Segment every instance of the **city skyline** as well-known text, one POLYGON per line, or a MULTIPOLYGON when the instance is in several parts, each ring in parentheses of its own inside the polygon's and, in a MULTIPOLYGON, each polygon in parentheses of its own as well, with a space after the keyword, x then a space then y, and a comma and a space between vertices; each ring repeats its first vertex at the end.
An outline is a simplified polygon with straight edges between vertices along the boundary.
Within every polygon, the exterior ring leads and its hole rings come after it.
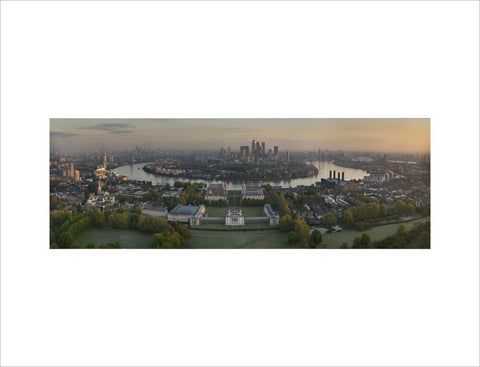
POLYGON ((278 119, 156 120, 52 120, 52 138, 70 147, 74 145, 91 151, 82 154, 65 154, 53 151, 50 157, 50 248, 126 249, 131 248, 169 249, 206 248, 280 248, 339 249, 356 248, 430 249, 430 154, 420 150, 429 140, 429 120, 278 119), (416 154, 387 152, 398 140, 403 143, 392 148, 418 148, 416 154), (376 153, 352 151, 352 149, 384 149, 376 153), (97 143, 104 146, 93 151, 97 143), (119 150, 110 151, 109 144, 119 150))
POLYGON ((240 146, 247 145, 254 139, 267 142, 270 147, 281 146, 282 150, 328 150, 377 151, 407 153, 430 151, 430 120, 425 118, 404 118, 360 119, 345 118, 339 119, 82 119, 56 118, 50 120, 50 138, 51 150, 60 151, 67 153, 81 153, 100 149, 119 151, 130 149, 137 145, 153 150, 157 149, 168 150, 214 150, 229 146, 236 151, 240 151, 240 146))

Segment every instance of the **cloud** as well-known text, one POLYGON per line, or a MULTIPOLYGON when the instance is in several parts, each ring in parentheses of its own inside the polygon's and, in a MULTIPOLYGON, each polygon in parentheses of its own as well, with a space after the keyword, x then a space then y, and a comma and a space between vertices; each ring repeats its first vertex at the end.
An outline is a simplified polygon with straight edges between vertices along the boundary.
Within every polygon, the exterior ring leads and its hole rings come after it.
POLYGON ((50 134, 51 137, 61 138, 65 138, 75 136, 80 134, 72 133, 57 132, 54 131, 50 132, 50 134))
POLYGON ((98 124, 85 127, 81 127, 80 129, 94 130, 107 131, 113 131, 132 127, 130 124, 126 123, 101 123, 103 124, 98 124))
POLYGON ((136 131, 134 130, 112 130, 114 131, 110 131, 109 134, 123 134, 132 133, 136 131))

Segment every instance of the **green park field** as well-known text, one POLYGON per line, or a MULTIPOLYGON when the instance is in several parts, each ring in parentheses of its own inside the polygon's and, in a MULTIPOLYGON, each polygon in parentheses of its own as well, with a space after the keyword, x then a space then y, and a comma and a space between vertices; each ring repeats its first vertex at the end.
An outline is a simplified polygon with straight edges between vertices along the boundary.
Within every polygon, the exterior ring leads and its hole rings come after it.
MULTIPOLYGON (((229 226, 227 231, 220 230, 228 227, 222 224, 208 224, 201 228, 213 230, 190 230, 190 237, 185 240, 184 248, 193 249, 226 249, 249 248, 277 249, 296 248, 287 243, 287 235, 276 229, 266 230, 240 230, 243 229, 258 229, 266 226, 266 223, 253 223, 239 229, 233 229, 229 226)), ((83 249, 90 243, 97 245, 119 241, 124 248, 140 249, 150 248, 152 243, 153 235, 133 230, 91 227, 77 236, 76 240, 83 249)), ((350 248, 354 238, 364 233, 368 233, 373 240, 379 240, 395 233, 400 224, 390 224, 371 228, 365 231, 346 230, 336 233, 325 234, 322 239, 330 249, 338 248, 345 242, 350 248)), ((426 217, 404 223, 407 230, 413 228, 416 223, 428 221, 431 217, 426 217)))
POLYGON ((254 231, 214 231, 192 230, 189 237, 184 244, 184 248, 197 249, 238 249, 242 248, 255 249, 277 249, 294 248, 288 244, 286 235, 276 230, 254 231))
MULTIPOLYGON (((395 233, 397 229, 400 224, 390 224, 386 225, 378 226, 367 230, 361 231, 347 229, 340 232, 327 234, 323 235, 323 241, 327 244, 328 248, 338 248, 345 242, 350 248, 352 244, 355 237, 360 236, 364 233, 367 233, 371 236, 372 240, 380 240, 386 237, 395 233)), ((403 223, 408 231, 409 230, 412 229, 416 223, 429 221, 431 217, 425 217, 403 223)))
MULTIPOLYGON (((263 206, 250 206, 252 207, 242 206, 244 207, 239 207, 235 209, 241 209, 245 217, 261 217, 265 216, 263 209, 263 206)), ((212 217, 225 217, 228 209, 232 209, 233 208, 221 207, 210 206, 206 205, 206 210, 209 216, 212 217)))
POLYGON ((123 248, 135 248, 133 249, 149 248, 152 244, 153 238, 153 234, 139 232, 135 230, 91 227, 77 236, 75 240, 79 243, 81 248, 85 248, 90 242, 97 246, 101 244, 111 243, 117 241, 121 243, 123 248))
MULTIPOLYGON (((276 230, 242 231, 215 231, 191 230, 190 237, 184 242, 184 248, 197 249, 203 248, 207 249, 238 248, 291 248, 287 242, 286 235, 276 230)), ((78 235, 76 238, 81 248, 85 248, 90 243, 97 245, 119 241, 124 248, 138 249, 151 248, 153 234, 142 233, 134 230, 99 228, 92 227, 78 235)))

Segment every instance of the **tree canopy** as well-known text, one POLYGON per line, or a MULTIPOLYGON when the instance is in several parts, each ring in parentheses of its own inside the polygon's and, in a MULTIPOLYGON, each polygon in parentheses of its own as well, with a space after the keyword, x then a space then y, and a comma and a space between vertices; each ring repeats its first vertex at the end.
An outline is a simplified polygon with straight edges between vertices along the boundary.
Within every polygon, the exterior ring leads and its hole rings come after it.
POLYGON ((323 221, 324 219, 324 223, 327 227, 331 227, 336 225, 337 223, 337 219, 334 213, 333 212, 329 212, 324 216, 323 221))

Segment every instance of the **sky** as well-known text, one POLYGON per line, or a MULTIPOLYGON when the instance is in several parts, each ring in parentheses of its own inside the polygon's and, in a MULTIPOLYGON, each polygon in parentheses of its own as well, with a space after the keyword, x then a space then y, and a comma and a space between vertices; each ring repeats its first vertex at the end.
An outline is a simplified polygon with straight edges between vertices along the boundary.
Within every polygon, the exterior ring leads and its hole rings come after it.
POLYGON ((250 145, 253 139, 266 142, 267 149, 277 145, 283 150, 329 150, 425 153, 430 151, 430 119, 423 118, 327 119, 196 119, 84 119, 54 118, 50 121, 50 145, 52 150, 67 153, 80 153, 98 150, 115 151, 132 150, 136 145, 151 149, 171 150, 210 149, 230 148, 234 151, 238 151, 241 145, 250 145))

